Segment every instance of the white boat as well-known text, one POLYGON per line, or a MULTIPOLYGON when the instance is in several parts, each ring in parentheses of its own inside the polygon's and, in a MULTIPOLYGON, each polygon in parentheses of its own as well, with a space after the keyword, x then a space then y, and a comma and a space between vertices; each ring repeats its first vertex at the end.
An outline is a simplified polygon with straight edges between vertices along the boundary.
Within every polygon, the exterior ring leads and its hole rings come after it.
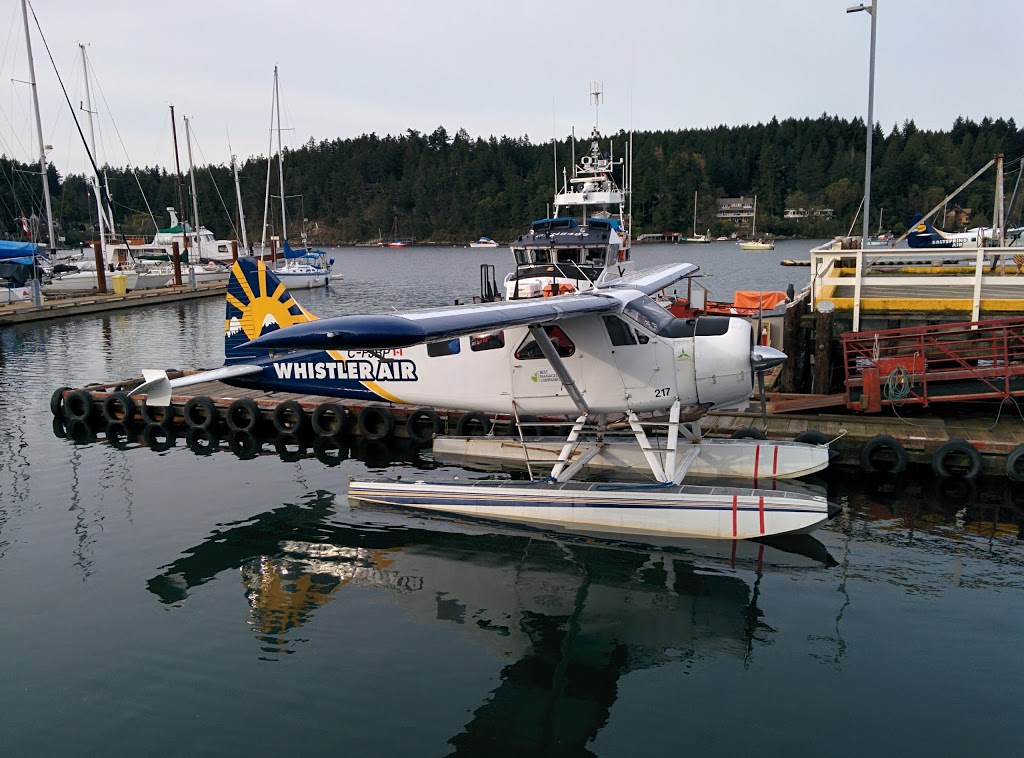
POLYGON ((755 251, 775 250, 774 242, 760 238, 756 239, 756 222, 757 198, 755 194, 753 206, 753 215, 751 235, 751 240, 739 242, 739 245, 742 250, 755 251))
MULTIPOLYGON (((327 254, 323 251, 310 248, 304 230, 301 235, 303 245, 298 251, 290 247, 288 239, 283 166, 283 150, 281 142, 280 107, 278 69, 275 65, 271 121, 271 145, 275 130, 273 126, 275 114, 277 122, 277 146, 280 199, 281 203, 281 234, 283 261, 279 263, 275 269, 276 274, 287 287, 302 289, 309 289, 327 286, 332 277, 331 269, 335 260, 327 258, 327 254)), ((264 221, 263 227, 265 235, 267 227, 267 212, 270 196, 270 168, 268 163, 264 221)), ((261 240, 261 252, 265 246, 261 240)))
POLYGON ((693 236, 683 239, 687 243, 695 243, 699 244, 711 242, 710 234, 710 230, 708 230, 703 234, 697 234, 696 230, 697 210, 697 201, 698 195, 696 190, 694 196, 693 236))
POLYGON ((517 268, 504 279, 505 300, 520 299, 587 291, 597 283, 618 277, 633 270, 631 255, 631 216, 628 208, 629 176, 625 160, 614 158, 613 144, 604 152, 600 146, 601 134, 596 126, 592 129, 590 150, 573 167, 572 174, 555 194, 552 217, 533 222, 530 231, 509 243, 517 268), (614 175, 620 169, 624 188, 619 188, 614 175))
POLYGON ((743 489, 693 485, 636 485, 587 482, 524 482, 488 479, 447 482, 407 481, 349 481, 348 499, 377 504, 531 525, 629 537, 695 537, 730 540, 807 533, 824 523, 837 509, 822 496, 765 489, 743 489))
POLYGON ((392 239, 387 242, 387 246, 396 248, 400 247, 404 247, 408 245, 408 242, 399 238, 398 233, 398 216, 396 215, 393 222, 392 239))
MULTIPOLYGON (((99 289, 95 261, 80 261, 76 266, 56 266, 50 280, 43 284, 43 292, 56 293, 85 292, 99 289)), ((126 277, 126 290, 134 290, 138 288, 139 273, 134 267, 110 270, 105 271, 105 291, 111 293, 115 291, 114 280, 114 275, 122 275, 126 277)))
POLYGON ((495 248, 499 247, 499 243, 496 241, 487 237, 480 237, 477 241, 469 243, 469 247, 474 248, 495 248))
POLYGON ((231 240, 216 239, 214 234, 204 226, 199 226, 198 234, 187 221, 183 225, 178 219, 174 208, 167 207, 171 222, 168 228, 158 230, 153 240, 154 245, 165 247, 169 250, 173 242, 177 242, 182 256, 193 262, 211 261, 230 262, 233 257, 231 240))

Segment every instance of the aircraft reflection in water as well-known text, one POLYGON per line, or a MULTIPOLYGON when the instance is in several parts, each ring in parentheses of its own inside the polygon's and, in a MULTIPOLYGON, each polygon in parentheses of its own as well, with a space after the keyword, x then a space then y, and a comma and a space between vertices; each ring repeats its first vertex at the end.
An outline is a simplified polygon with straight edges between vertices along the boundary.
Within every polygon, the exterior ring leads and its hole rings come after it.
POLYGON ((320 492, 301 505, 287 505, 216 532, 168 566, 147 585, 163 602, 182 603, 192 590, 226 571, 240 569, 253 623, 267 653, 286 653, 297 642, 288 631, 304 625, 307 639, 318 608, 341 596, 346 585, 378 590, 418 622, 437 622, 470 637, 505 662, 500 683, 452 743, 463 748, 499 739, 526 751, 550 744, 584 746, 606 722, 622 674, 669 663, 725 656, 746 661, 776 634, 757 605, 761 572, 823 569, 836 564, 821 543, 808 535, 776 547, 750 542, 689 542, 690 551, 579 540, 538 532, 478 530, 471 525, 411 518, 406 514, 359 511, 363 524, 328 523, 334 512, 333 494, 320 492))

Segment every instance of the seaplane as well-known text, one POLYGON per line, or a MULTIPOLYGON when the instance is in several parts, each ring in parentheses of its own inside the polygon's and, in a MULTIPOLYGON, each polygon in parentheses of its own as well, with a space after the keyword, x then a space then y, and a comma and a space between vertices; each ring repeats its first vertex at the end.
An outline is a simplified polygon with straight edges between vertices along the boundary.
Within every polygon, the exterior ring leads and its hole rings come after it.
POLYGON ((547 476, 526 481, 486 478, 446 482, 369 480, 349 482, 348 498, 361 502, 423 509, 453 515, 612 535, 690 536, 735 539, 812 531, 829 518, 834 509, 821 495, 750 487, 683 485, 689 471, 766 480, 811 474, 828 466, 828 446, 792 442, 702 439, 698 420, 710 410, 746 408, 759 381, 763 406, 763 372, 785 360, 785 353, 756 343, 750 322, 728 317, 676 318, 650 296, 699 271, 690 263, 669 264, 601 282, 584 293, 392 313, 352 315, 319 319, 298 304, 262 260, 240 259, 233 266, 227 293, 224 367, 170 380, 163 371, 144 370, 144 382, 132 391, 150 405, 168 405, 173 388, 214 380, 249 388, 510 415, 518 423, 529 417, 565 417, 568 431, 547 476), (578 481, 574 478, 591 460, 617 446, 610 438, 617 424, 649 473, 648 484, 578 481))
MULTIPOLYGON (((909 248, 978 248, 980 238, 989 246, 999 239, 999 229, 980 227, 971 228, 963 232, 947 232, 937 229, 929 222, 924 220, 923 214, 918 213, 913 217, 907 238, 909 248)), ((1024 230, 1024 226, 1006 229, 1005 238, 1007 246, 1019 245, 1024 230)))

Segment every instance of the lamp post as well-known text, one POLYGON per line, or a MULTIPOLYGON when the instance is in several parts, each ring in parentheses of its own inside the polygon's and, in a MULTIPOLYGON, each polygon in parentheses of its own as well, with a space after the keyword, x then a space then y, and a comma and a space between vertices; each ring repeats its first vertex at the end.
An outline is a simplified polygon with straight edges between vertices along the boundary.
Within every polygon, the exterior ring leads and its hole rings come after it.
POLYGON ((877 6, 878 0, 873 0, 872 4, 847 7, 847 13, 867 11, 871 17, 870 55, 869 72, 866 144, 864 202, 864 213, 861 248, 866 249, 870 233, 870 206, 873 126, 873 105, 877 6))

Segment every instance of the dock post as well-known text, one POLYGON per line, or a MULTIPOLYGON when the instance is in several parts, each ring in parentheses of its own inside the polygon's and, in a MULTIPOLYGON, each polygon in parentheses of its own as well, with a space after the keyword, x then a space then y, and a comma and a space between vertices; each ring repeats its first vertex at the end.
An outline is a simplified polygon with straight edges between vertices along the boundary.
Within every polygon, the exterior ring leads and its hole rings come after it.
POLYGON ((831 390, 832 359, 831 354, 832 341, 833 311, 815 312, 815 348, 813 358, 812 392, 819 394, 829 394, 831 390))
POLYGON ((182 283, 180 257, 180 252, 179 243, 176 241, 172 241, 172 252, 174 275, 174 287, 180 287, 182 283))
POLYGON ((238 258, 238 244, 237 240, 232 240, 231 243, 232 258, 233 262, 237 262, 238 258))
POLYGON ((106 292, 105 262, 103 258, 102 246, 102 242, 95 242, 93 246, 94 248, 95 263, 97 272, 97 289, 101 294, 106 292))
POLYGON ((276 244, 275 239, 271 236, 270 242, 271 260, 272 266, 276 268, 276 244))

